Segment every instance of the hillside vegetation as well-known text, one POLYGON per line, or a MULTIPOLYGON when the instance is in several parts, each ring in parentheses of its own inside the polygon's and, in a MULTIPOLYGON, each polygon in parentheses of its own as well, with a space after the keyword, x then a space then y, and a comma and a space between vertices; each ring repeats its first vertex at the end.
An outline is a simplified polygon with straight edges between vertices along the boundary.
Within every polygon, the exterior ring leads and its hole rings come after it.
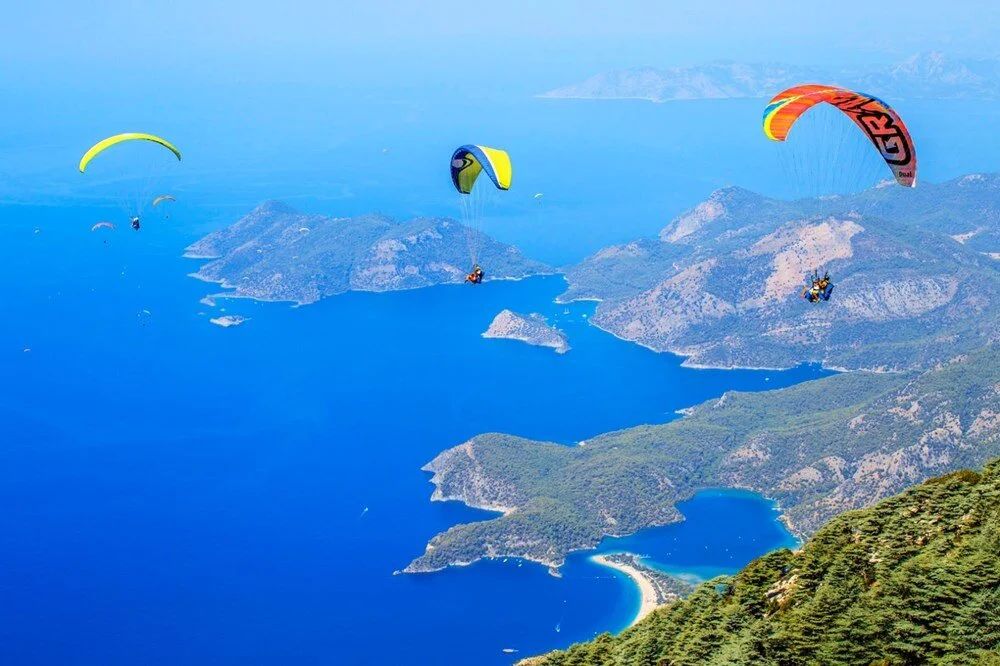
POLYGON ((734 576, 717 578, 701 585, 691 596, 658 610, 618 637, 604 634, 593 641, 522 662, 536 666, 718 666, 799 664, 834 665, 978 664, 984 666, 1000 663, 1000 463, 995 460, 981 472, 961 471, 935 478, 866 509, 842 514, 825 525, 797 552, 781 550, 757 559, 734 576))

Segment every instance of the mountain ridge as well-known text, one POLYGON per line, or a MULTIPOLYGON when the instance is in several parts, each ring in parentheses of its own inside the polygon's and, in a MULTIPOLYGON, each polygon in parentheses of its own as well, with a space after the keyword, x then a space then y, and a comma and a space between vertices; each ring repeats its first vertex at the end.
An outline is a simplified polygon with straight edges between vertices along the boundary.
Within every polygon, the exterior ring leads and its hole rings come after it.
POLYGON ((706 99, 768 98, 783 88, 803 82, 828 82, 897 99, 917 98, 956 99, 1000 99, 1000 59, 952 59, 940 52, 931 51, 916 54, 899 63, 884 67, 852 68, 807 67, 773 63, 742 63, 723 61, 694 65, 659 68, 646 66, 608 71, 596 74, 580 82, 552 89, 537 96, 548 99, 631 99, 661 102, 706 99))
POLYGON ((583 299, 600 301, 591 323, 623 339, 686 357, 685 364, 697 367, 787 368, 803 362, 819 362, 830 368, 905 371, 930 367, 960 349, 972 351, 995 339, 1000 325, 1000 294, 996 286, 1000 270, 1000 175, 973 174, 939 184, 928 183, 915 190, 876 188, 855 195, 784 201, 734 187, 718 190, 705 201, 670 221, 655 240, 643 239, 603 249, 566 270, 568 286, 560 301, 583 299), (803 301, 799 293, 807 273, 824 268, 831 271, 836 288, 832 301, 817 306, 803 301))

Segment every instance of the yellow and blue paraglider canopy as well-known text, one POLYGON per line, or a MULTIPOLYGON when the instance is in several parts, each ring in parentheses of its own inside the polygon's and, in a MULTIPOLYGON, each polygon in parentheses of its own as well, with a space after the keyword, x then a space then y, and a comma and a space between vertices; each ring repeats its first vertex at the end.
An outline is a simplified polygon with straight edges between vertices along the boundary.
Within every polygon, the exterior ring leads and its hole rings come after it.
POLYGON ((509 155, 503 150, 472 144, 459 147, 453 154, 451 161, 451 177, 457 191, 463 194, 471 193, 480 175, 486 173, 498 189, 506 190, 510 188, 512 180, 512 167, 509 155))
POLYGON ((180 160, 181 154, 178 148, 165 139, 155 135, 144 133, 133 133, 118 134, 107 138, 100 141, 87 150, 81 159, 78 168, 81 173, 85 173, 88 165, 95 157, 111 147, 124 142, 133 141, 149 141, 160 145, 169 150, 180 160))

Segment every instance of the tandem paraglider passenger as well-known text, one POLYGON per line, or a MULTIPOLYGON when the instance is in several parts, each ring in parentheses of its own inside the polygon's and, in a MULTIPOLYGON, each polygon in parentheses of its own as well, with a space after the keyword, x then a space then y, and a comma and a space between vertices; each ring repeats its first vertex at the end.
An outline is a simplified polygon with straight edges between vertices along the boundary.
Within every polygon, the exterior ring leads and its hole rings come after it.
POLYGON ((802 292, 802 297, 812 303, 816 303, 820 301, 829 301, 831 295, 834 288, 829 273, 825 271, 822 277, 819 276, 818 271, 814 271, 812 275, 807 277, 806 284, 802 292))
POLYGON ((482 283, 484 276, 484 272, 479 265, 475 265, 472 270, 466 278, 466 282, 474 284, 478 284, 482 283))

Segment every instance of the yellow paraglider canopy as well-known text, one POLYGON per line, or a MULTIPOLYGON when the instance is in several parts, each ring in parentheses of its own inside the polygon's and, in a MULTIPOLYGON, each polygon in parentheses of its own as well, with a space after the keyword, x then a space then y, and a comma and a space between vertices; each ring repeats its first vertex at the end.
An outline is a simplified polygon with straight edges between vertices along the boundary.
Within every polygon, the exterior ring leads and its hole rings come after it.
POLYGON ((162 137, 146 133, 122 133, 104 139, 88 149, 81 159, 78 167, 80 172, 84 173, 87 167, 93 158, 112 146, 128 141, 141 140, 154 142, 168 149, 176 155, 177 159, 181 160, 181 154, 178 148, 162 137))
POLYGON ((506 151, 485 146, 468 144, 460 147, 454 151, 451 161, 451 175, 453 183, 457 191, 462 194, 470 194, 480 174, 485 172, 493 182, 497 189, 506 190, 510 189, 512 178, 512 166, 510 158, 506 151))

